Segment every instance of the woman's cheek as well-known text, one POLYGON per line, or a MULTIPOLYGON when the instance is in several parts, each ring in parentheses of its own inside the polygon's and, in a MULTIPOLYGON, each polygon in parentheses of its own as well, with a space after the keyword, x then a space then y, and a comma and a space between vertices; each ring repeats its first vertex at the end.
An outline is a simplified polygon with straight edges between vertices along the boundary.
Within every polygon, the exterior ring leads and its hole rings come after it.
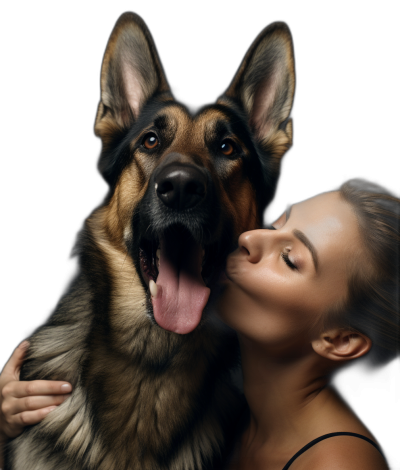
POLYGON ((256 323, 259 324, 261 320, 266 320, 265 314, 269 311, 266 309, 263 301, 260 302, 258 296, 253 294, 255 292, 249 292, 242 287, 230 282, 219 299, 217 306, 217 310, 220 317, 225 323, 237 331, 245 333, 251 331, 256 323))

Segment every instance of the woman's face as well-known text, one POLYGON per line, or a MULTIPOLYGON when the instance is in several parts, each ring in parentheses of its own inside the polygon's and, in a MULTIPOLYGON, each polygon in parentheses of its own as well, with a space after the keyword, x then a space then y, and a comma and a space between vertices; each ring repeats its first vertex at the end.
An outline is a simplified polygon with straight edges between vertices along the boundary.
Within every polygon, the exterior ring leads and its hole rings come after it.
POLYGON ((239 247, 227 260, 225 288, 220 299, 218 307, 222 319, 238 332, 251 339, 273 346, 285 346, 312 339, 323 315, 327 309, 346 297, 348 280, 352 268, 358 268, 363 261, 361 242, 356 217, 350 205, 341 198, 339 192, 332 192, 322 194, 292 206, 273 225, 275 229, 257 230, 243 233, 239 238, 239 247))

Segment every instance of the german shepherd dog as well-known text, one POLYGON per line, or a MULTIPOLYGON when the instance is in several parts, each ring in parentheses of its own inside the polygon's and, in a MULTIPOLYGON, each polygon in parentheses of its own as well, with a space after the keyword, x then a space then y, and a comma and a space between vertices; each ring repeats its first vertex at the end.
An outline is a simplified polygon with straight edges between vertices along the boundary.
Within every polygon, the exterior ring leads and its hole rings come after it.
POLYGON ((173 98, 151 35, 143 20, 133 13, 125 13, 118 20, 107 45, 101 71, 101 98, 95 122, 95 132, 102 140, 99 170, 109 185, 109 192, 104 201, 87 219, 79 236, 75 252, 79 257, 80 270, 49 320, 29 338, 30 346, 21 374, 23 380, 43 379, 66 380, 73 384, 73 395, 38 424, 29 428, 9 445, 7 452, 7 469, 16 470, 182 470, 221 468, 228 434, 236 424, 240 400, 229 380, 229 369, 238 362, 236 335, 227 333, 210 312, 210 293, 218 283, 228 253, 236 247, 239 233, 262 226, 263 210, 274 195, 282 157, 292 143, 292 123, 290 117, 295 85, 293 47, 289 29, 284 23, 274 23, 262 31, 249 49, 229 87, 214 105, 204 107, 194 115, 173 98))

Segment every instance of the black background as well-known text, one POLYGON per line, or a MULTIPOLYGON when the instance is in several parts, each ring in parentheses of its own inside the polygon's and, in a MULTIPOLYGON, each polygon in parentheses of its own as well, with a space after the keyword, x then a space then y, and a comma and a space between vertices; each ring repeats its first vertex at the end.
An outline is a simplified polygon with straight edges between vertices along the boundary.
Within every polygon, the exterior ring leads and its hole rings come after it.
MULTIPOLYGON (((62 292, 73 268, 69 255, 76 233, 84 219, 99 202, 106 188, 97 172, 96 163, 101 145, 92 132, 100 93, 100 69, 107 40, 119 16, 126 11, 133 11, 142 17, 152 34, 171 87, 177 98, 193 106, 212 101, 227 88, 247 50, 260 32, 275 20, 287 22, 293 37, 297 81, 293 112, 294 128, 294 146, 284 159, 282 177, 277 197, 271 209, 271 218, 280 214, 287 202, 293 203, 337 187, 349 177, 364 177, 398 191, 397 147, 398 103, 397 86, 398 40, 393 12, 382 8, 351 10, 346 5, 320 3, 318 7, 294 7, 283 2, 279 4, 243 2, 240 8, 216 8, 217 3, 186 3, 181 8, 164 3, 113 2, 110 7, 82 9, 82 5, 56 6, 49 10, 30 8, 3 12, 3 30, 7 33, 2 49, 2 93, 3 125, 2 178, 3 286, 4 306, 1 315, 1 364, 5 363, 15 347, 47 317, 62 292)), ((400 463, 395 454, 400 435, 398 403, 400 388, 396 382, 400 367, 396 365, 372 377, 349 375, 344 384, 345 394, 396 464, 400 463)))

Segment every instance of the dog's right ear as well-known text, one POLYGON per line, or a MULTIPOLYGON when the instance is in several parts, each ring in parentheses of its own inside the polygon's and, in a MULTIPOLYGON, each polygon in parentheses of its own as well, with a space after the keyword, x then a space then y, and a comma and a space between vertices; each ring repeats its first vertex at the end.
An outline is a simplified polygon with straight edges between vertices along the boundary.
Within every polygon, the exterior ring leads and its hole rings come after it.
POLYGON ((171 98, 170 91, 153 39, 144 21, 136 14, 128 12, 121 15, 116 24, 109 39, 104 56, 101 73, 101 99, 98 109, 95 124, 95 133, 104 139, 108 134, 112 134, 112 130, 116 125, 122 129, 128 127, 137 119, 144 104, 154 95, 164 93, 166 98, 171 98))

